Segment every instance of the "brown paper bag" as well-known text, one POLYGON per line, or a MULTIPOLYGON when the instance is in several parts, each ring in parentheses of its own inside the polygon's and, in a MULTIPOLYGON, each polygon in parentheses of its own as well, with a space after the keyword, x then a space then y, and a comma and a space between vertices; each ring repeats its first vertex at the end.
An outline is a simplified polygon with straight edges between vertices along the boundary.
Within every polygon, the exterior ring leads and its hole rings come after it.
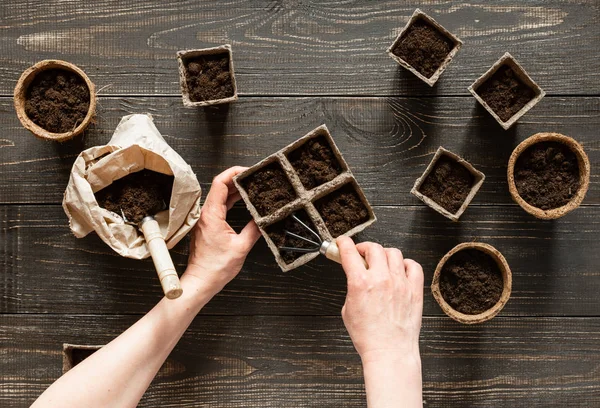
POLYGON ((120 215, 100 207, 93 194, 115 181, 131 173, 147 169, 174 176, 174 183, 169 208, 155 215, 169 249, 176 245, 194 226, 200 215, 201 188, 192 169, 165 141, 155 126, 150 115, 135 114, 122 117, 108 145, 89 148, 81 153, 75 161, 63 199, 63 207, 69 219, 70 227, 76 237, 81 238, 95 230, 101 239, 120 255, 130 258, 139 259, 146 258, 150 255, 142 233, 134 226, 125 223, 120 215))

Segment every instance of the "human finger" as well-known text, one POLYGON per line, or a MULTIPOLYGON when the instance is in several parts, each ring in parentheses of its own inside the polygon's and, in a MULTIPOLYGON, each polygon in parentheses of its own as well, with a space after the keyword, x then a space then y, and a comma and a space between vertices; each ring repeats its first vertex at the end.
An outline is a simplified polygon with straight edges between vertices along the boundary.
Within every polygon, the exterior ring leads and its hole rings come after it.
POLYGON ((228 211, 232 208, 235 203, 241 199, 241 194, 237 190, 235 191, 230 193, 227 199, 226 206, 228 211))
POLYGON ((216 176, 213 180, 204 205, 204 209, 209 211, 220 218, 225 219, 229 194, 234 191, 235 187, 233 184, 233 177, 247 169, 244 167, 237 166, 228 169, 216 176))
POLYGON ((379 244, 371 242, 363 242, 356 245, 356 248, 360 254, 364 257, 366 261, 369 266, 369 270, 375 270, 383 272, 388 272, 389 270, 386 253, 383 247, 379 244))
POLYGON ((250 220, 238 235, 238 237, 241 241, 243 249, 246 253, 250 251, 254 245, 258 240, 260 238, 261 234, 254 220, 250 220))
POLYGON ((391 274, 393 274, 402 277, 400 278, 405 278, 406 276, 404 260, 402 253, 399 249, 395 248, 385 248, 388 266, 391 274))
POLYGON ((362 259, 352 239, 348 237, 338 237, 336 241, 340 254, 342 267, 347 277, 348 282, 352 282, 356 280, 360 274, 366 272, 362 259))
POLYGON ((424 276, 422 266, 414 260, 410 259, 405 259, 404 264, 406 271, 406 276, 412 287, 414 292, 413 292, 422 303, 423 295, 424 276))

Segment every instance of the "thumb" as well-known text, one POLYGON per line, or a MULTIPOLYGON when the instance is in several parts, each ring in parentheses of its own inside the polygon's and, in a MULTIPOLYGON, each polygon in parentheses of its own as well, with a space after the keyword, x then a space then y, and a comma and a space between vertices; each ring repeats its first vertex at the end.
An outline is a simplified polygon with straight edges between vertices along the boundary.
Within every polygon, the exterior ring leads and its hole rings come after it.
POLYGON ((261 234, 254 220, 251 220, 242 230, 238 235, 238 238, 241 240, 243 249, 246 253, 250 251, 254 245, 258 240, 260 238, 261 234))
POLYGON ((339 248, 342 266, 349 282, 354 280, 361 274, 366 271, 363 265, 363 260, 356 247, 352 239, 348 237, 338 237, 335 242, 339 248))

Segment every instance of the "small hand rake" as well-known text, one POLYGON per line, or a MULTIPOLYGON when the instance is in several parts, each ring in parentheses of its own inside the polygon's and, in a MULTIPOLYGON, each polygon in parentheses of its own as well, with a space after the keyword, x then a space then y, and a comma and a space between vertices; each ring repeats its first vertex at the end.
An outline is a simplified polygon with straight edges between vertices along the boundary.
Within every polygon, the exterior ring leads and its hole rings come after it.
MULTIPOLYGON (((310 246, 305 248, 282 246, 278 248, 280 250, 301 253, 311 253, 318 252, 334 262, 341 264, 341 258, 339 249, 336 243, 334 242, 322 239, 319 234, 312 229, 294 214, 291 214, 292 219, 298 223, 310 234, 310 238, 302 236, 284 229, 284 233, 289 236, 310 244, 310 246)), ((362 258, 363 264, 368 269, 368 264, 364 258, 362 258)))

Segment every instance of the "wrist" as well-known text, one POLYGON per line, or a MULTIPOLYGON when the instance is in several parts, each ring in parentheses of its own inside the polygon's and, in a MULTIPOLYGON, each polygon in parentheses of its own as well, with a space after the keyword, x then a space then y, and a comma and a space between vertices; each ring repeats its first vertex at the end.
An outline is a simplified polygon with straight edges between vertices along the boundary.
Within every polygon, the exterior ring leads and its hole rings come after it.
POLYGON ((418 368, 420 372, 421 364, 421 360, 418 345, 414 347, 406 347, 390 349, 380 349, 367 351, 360 354, 361 359, 363 366, 385 366, 396 365, 408 368, 418 368))

